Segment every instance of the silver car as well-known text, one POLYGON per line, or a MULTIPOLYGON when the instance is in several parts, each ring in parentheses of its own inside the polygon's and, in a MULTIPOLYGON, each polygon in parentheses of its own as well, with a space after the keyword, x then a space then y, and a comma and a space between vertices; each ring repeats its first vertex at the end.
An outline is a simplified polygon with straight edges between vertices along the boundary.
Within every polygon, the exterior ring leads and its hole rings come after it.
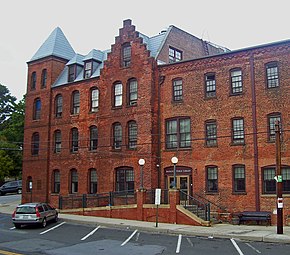
POLYGON ((46 227, 48 221, 52 221, 57 222, 58 220, 58 212, 57 210, 46 203, 27 203, 19 205, 18 205, 12 215, 12 219, 13 223, 16 228, 20 228, 22 225, 26 225, 37 224, 43 226, 41 227, 46 227))

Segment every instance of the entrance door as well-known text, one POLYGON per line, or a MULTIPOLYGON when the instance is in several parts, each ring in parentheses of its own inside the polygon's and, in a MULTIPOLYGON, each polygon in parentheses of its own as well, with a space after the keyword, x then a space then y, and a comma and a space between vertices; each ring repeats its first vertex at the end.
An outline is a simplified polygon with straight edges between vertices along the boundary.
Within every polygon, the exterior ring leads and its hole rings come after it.
MULTIPOLYGON (((189 191, 190 191, 189 187, 190 183, 189 180, 189 176, 176 176, 176 188, 182 191, 181 194, 180 199, 182 204, 182 201, 186 200, 186 195, 189 195, 189 191)), ((169 176, 168 179, 168 183, 170 188, 173 188, 174 184, 174 178, 173 176, 169 176)))

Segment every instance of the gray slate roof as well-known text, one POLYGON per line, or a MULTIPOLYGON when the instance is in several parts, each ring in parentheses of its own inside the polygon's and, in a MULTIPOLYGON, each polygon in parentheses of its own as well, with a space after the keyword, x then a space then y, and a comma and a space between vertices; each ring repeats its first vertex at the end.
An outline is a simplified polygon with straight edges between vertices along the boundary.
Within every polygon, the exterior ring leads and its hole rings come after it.
POLYGON ((38 60, 39 59, 50 56, 54 56, 63 58, 69 60, 75 56, 75 52, 70 44, 62 31, 59 27, 56 27, 46 40, 41 46, 31 59, 30 61, 38 60))

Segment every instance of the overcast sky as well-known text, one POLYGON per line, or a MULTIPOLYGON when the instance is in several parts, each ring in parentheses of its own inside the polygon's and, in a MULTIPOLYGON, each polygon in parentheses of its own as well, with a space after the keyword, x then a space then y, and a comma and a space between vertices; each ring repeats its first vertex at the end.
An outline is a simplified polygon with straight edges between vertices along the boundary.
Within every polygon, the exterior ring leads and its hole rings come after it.
POLYGON ((64 0, 51 0, 47 1, 33 0, 10 0, 1 2, 0 15, 0 83, 8 87, 11 93, 19 99, 26 93, 27 71, 27 63, 33 55, 56 27, 60 27, 76 52, 85 55, 93 48, 102 50, 109 49, 125 19, 131 19, 137 30, 151 37, 159 33, 170 25, 174 25, 198 37, 233 50, 284 40, 290 38, 290 17, 287 0, 277 0, 273 2, 262 0, 245 0, 241 1, 225 0, 180 0, 176 1, 170 0, 84 0, 80 1, 64 0))

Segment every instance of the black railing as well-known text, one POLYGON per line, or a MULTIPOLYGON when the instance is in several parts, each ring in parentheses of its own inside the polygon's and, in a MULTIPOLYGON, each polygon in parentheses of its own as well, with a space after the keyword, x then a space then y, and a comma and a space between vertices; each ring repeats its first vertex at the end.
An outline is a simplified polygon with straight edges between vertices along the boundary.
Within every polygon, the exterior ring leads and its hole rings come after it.
POLYGON ((133 204, 137 204, 136 194, 134 190, 128 190, 124 191, 121 191, 104 193, 94 194, 85 194, 81 195, 73 194, 66 196, 59 196, 59 209, 68 209, 87 208, 91 207, 112 206, 133 204))
POLYGON ((204 220, 209 221, 210 221, 210 202, 205 202, 200 199, 194 197, 189 195, 185 192, 181 190, 180 191, 180 199, 181 203, 184 207, 186 209, 190 211, 196 215, 204 220))

